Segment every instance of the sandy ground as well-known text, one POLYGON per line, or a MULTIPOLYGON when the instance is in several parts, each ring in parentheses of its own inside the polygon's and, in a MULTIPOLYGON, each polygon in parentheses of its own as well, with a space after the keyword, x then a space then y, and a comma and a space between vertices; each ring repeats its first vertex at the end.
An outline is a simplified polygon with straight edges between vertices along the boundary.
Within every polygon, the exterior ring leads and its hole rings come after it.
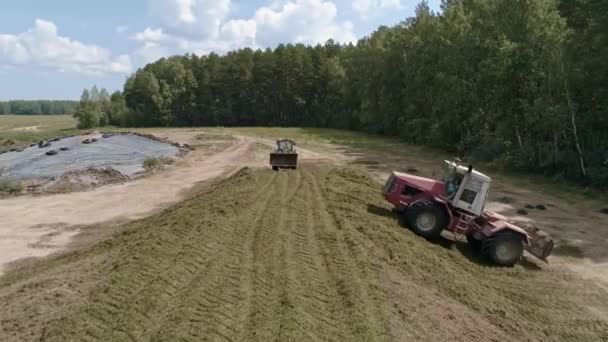
POLYGON ((27 127, 20 127, 12 129, 14 131, 27 132, 38 131, 40 126, 29 126, 27 127))
MULTIPOLYGON (((79 227, 107 222, 123 222, 147 216, 184 198, 186 192, 198 183, 230 173, 244 165, 266 167, 268 150, 276 146, 273 140, 236 135, 232 143, 217 141, 210 135, 204 148, 195 150, 188 156, 167 170, 139 180, 102 187, 91 191, 43 196, 29 196, 0 200, 0 248, 3 252, 0 256, 0 275, 6 268, 7 264, 23 258, 45 256, 64 249, 80 231, 79 227)), ((503 179, 495 179, 488 207, 521 223, 536 225, 547 231, 555 238, 557 245, 550 263, 556 267, 566 267, 586 278, 599 282, 604 288, 608 289, 608 251, 605 247, 608 242, 608 215, 602 214, 592 208, 586 208, 543 193, 530 191, 516 186, 503 179), (527 209, 528 215, 519 215, 516 211, 530 205, 544 204, 547 210, 527 209)), ((330 161, 334 163, 353 163, 365 166, 379 181, 383 181, 391 170, 406 170, 414 166, 421 175, 429 176, 440 165, 436 162, 409 160, 407 156, 397 159, 388 146, 385 154, 375 151, 355 150, 344 147, 326 145, 307 149, 297 146, 301 159, 330 161)), ((202 131, 192 130, 162 130, 152 133, 179 143, 200 144, 195 138, 202 131)))
MULTIPOLYGON (((41 196, 24 196, 0 200, 0 251, 0 276, 4 273, 10 263, 24 258, 43 257, 65 249, 76 235, 81 232, 80 227, 100 224, 106 222, 124 222, 148 216, 184 198, 186 192, 198 183, 220 176, 228 175, 244 165, 257 166, 265 166, 267 162, 267 151, 256 152, 256 143, 270 147, 274 145, 273 141, 242 136, 235 136, 236 140, 229 144, 224 141, 204 141, 206 148, 196 149, 169 169, 147 177, 128 182, 106 186, 89 191, 41 196)), ((178 143, 201 144, 194 139, 201 131, 179 131, 173 130, 154 132, 156 135, 178 143)), ((322 154, 299 148, 301 159, 332 159, 322 154)))
MULTIPOLYGON (((0 251, 0 275, 8 263, 27 257, 42 257, 58 251, 67 246, 71 238, 78 233, 78 229, 69 229, 75 226, 92 225, 108 221, 126 221, 144 217, 181 199, 182 193, 198 183, 230 172, 242 163, 254 141, 247 139, 238 139, 234 144, 216 154, 207 157, 203 151, 194 151, 187 157, 169 170, 130 182, 99 188, 91 191, 44 196, 25 196, 0 200, 0 251)), ((175 139, 184 141, 187 135, 177 133, 175 139)))

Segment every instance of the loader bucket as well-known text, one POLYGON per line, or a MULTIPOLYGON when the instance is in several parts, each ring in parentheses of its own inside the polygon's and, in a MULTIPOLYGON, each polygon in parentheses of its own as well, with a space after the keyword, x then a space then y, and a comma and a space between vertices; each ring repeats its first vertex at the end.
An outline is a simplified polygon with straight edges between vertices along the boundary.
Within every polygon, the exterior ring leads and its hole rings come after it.
POLYGON ((298 153, 286 153, 274 152, 270 154, 270 165, 274 168, 297 168, 298 153))
POLYGON ((537 228, 527 227, 525 229, 529 237, 529 245, 524 248, 530 253, 541 260, 547 262, 547 259, 551 252, 554 246, 554 243, 547 233, 537 228))

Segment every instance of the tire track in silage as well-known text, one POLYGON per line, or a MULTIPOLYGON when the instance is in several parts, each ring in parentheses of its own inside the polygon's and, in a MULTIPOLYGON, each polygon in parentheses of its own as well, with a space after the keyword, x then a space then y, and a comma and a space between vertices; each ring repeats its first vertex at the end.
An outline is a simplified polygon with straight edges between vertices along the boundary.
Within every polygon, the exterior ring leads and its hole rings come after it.
POLYGON ((312 191, 311 192, 312 182, 307 172, 307 174, 298 193, 294 198, 289 208, 288 226, 290 226, 287 244, 287 276, 291 285, 287 289, 293 309, 280 316, 282 326, 290 327, 293 331, 282 331, 278 340, 339 341, 347 340, 343 332, 346 326, 342 315, 333 301, 337 298, 337 294, 330 285, 328 270, 323 264, 319 246, 314 231, 315 222, 312 191))
POLYGON ((250 294, 246 287, 249 282, 247 269, 251 267, 251 257, 247 252, 248 241, 252 240, 255 227, 261 225, 272 201, 275 200, 278 191, 276 178, 274 174, 270 187, 262 190, 262 198, 254 200, 250 209, 242 212, 232 221, 233 230, 222 249, 211 262, 206 265, 192 282, 184 287, 187 289, 181 299, 179 308, 158 332, 154 339, 160 341, 187 340, 197 341, 202 340, 221 340, 234 341, 239 339, 243 329, 243 313, 248 311, 250 299, 250 294))
MULTIPOLYGON (((196 227, 183 226, 179 229, 173 229, 169 235, 157 234, 155 230, 144 233, 140 239, 125 247, 122 254, 131 258, 122 262, 124 268, 120 274, 121 278, 114 280, 112 286, 101 291, 92 305, 86 308, 83 317, 76 317, 72 336, 80 334, 82 339, 103 340, 138 340, 149 337, 161 326, 166 316, 182 303, 178 298, 188 289, 188 284, 201 275, 201 271, 215 262, 225 246, 225 239, 236 225, 229 218, 223 229, 218 229, 211 234, 202 234, 201 229, 213 229, 202 222, 196 227), (129 253, 129 248, 144 249, 134 254, 129 253), (154 259, 142 257, 146 254, 154 254, 154 259), (209 241, 200 240, 204 235, 209 241)), ((263 187, 252 196, 252 204, 242 211, 253 213, 259 212, 259 206, 269 201, 259 201, 260 197, 271 198, 266 190, 273 182, 272 177, 263 187)))
MULTIPOLYGON (((342 312, 350 335, 349 340, 380 340, 385 336, 383 319, 377 316, 378 309, 369 295, 368 282, 348 251, 347 242, 341 229, 329 211, 327 203, 318 179, 324 183, 326 174, 315 176, 314 172, 308 175, 312 183, 313 203, 315 222, 315 236, 320 246, 323 263, 330 277, 331 286, 336 290, 339 299, 335 302, 337 306, 335 310, 342 312)), ((322 172, 316 168, 317 173, 322 172)))
POLYGON ((286 257, 288 229, 286 222, 290 204, 300 188, 302 178, 301 170, 294 171, 280 172, 281 179, 280 194, 273 203, 272 208, 266 217, 264 224, 258 226, 253 238, 250 247, 253 258, 251 274, 251 291, 253 295, 250 310, 246 319, 244 334, 240 340, 255 340, 264 341, 277 340, 285 327, 282 323, 281 316, 288 314, 290 304, 288 290, 290 285, 286 277, 287 271, 286 257))

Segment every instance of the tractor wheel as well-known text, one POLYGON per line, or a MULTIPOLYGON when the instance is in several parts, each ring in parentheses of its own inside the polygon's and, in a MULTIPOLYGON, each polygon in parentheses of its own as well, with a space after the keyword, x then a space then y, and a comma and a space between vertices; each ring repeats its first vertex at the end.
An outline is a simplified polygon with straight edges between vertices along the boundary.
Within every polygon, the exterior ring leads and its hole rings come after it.
POLYGON ((275 171, 279 171, 279 167, 277 166, 272 166, 272 170, 275 171))
POLYGON ((484 254, 487 255, 491 262, 498 266, 511 267, 515 265, 519 261, 523 254, 524 248, 522 239, 517 235, 511 232, 498 232, 496 235, 483 240, 482 247, 484 254))
POLYGON ((448 218, 443 209, 434 203, 429 201, 416 202, 405 211, 406 221, 414 233, 425 238, 430 239, 438 238, 443 230, 447 227, 449 218, 448 218))
POLYGON ((475 252, 481 252, 482 250, 482 240, 475 238, 472 234, 466 236, 467 242, 470 246, 475 252))

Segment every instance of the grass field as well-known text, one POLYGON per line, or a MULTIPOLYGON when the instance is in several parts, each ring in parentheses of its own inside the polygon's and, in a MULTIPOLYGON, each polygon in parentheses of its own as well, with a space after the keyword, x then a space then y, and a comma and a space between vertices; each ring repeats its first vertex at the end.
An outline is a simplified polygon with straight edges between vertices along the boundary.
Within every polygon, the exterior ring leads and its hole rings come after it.
POLYGON ((401 227, 380 196, 377 183, 358 170, 305 163, 298 171, 281 172, 242 170, 229 179, 216 183, 211 189, 155 216, 127 224, 115 238, 89 249, 42 262, 30 269, 11 273, 0 279, 0 341, 44 341, 89 340, 118 341, 198 341, 202 340, 263 341, 435 341, 439 340, 462 341, 514 340, 549 341, 599 341, 608 339, 608 325, 590 314, 590 308, 608 303, 590 286, 584 286, 567 275, 556 271, 536 271, 532 264, 509 269, 487 267, 470 256, 465 246, 429 243, 401 227))
MULTIPOLYGON (((309 128, 249 127, 232 127, 228 128, 192 128, 212 132, 216 132, 251 135, 270 139, 285 138, 293 139, 300 145, 316 147, 320 145, 332 144, 344 146, 347 152, 360 153, 375 153, 389 158, 397 157, 403 160, 416 160, 423 168, 438 165, 443 159, 455 157, 441 151, 419 146, 410 145, 393 138, 350 131, 327 129, 309 128)), ((7 150, 41 140, 77 132, 75 119, 67 115, 35 116, 13 115, 0 115, 0 150, 7 150)), ((479 163, 477 166, 500 176, 500 179, 515 184, 519 187, 531 188, 546 192, 572 203, 594 199, 601 202, 608 202, 608 195, 604 192, 600 192, 564 182, 560 180, 554 180, 538 175, 519 173, 515 174, 503 169, 497 169, 494 165, 479 163)), ((131 129, 108 128, 108 130, 126 131, 131 129)))
POLYGON ((0 150, 4 150, 22 146, 41 140, 74 133, 77 132, 76 127, 76 120, 68 115, 0 115, 0 150))
MULTIPOLYGON (((451 155, 442 151, 425 147, 408 144, 394 138, 351 131, 329 129, 311 128, 246 127, 229 128, 204 128, 205 130, 250 135, 271 139, 286 138, 295 140, 298 144, 317 149, 329 144, 342 146, 347 154, 359 155, 364 154, 377 156, 371 163, 397 160, 402 163, 406 161, 410 162, 409 167, 425 169, 438 169, 444 159, 451 159, 458 156, 451 155)), ((608 202, 608 193, 591 188, 587 188, 558 179, 552 179, 541 175, 510 171, 490 163, 476 162, 475 166, 479 169, 492 174, 497 183, 508 183, 521 188, 531 189, 544 192, 573 204, 586 204, 595 206, 608 202)))

